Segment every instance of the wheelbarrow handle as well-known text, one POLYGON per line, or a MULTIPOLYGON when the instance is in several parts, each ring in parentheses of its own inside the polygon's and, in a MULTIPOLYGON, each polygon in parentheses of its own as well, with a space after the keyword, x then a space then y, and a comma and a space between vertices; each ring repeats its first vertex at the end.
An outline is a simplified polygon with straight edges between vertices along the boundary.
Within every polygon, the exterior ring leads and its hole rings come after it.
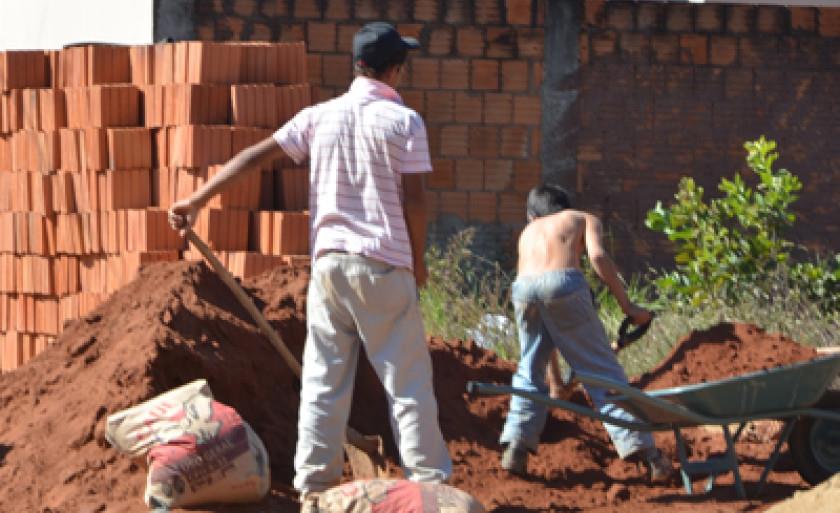
MULTIPOLYGON (((487 390, 494 390, 493 385, 479 382, 477 381, 468 381, 466 385, 466 391, 469 397, 472 399, 482 395, 491 395, 487 390)), ((563 386, 566 387, 572 384, 576 379, 576 375, 573 369, 566 368, 562 371, 560 376, 563 386)))
POLYGON ((630 420, 613 416, 590 407, 581 405, 573 402, 561 399, 554 399, 544 394, 504 385, 469 381, 467 385, 467 392, 471 399, 481 396, 514 395, 554 408, 561 408, 597 420, 628 429, 648 432, 661 430, 670 428, 670 426, 663 424, 650 423, 638 420, 630 420))

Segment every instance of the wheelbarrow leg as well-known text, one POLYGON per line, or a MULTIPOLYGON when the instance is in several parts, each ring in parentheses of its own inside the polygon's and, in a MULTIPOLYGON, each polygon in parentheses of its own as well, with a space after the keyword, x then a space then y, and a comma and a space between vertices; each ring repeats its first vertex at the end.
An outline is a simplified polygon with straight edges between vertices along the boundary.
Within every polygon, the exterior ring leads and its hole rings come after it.
POLYGON ((687 457, 686 444, 678 428, 674 428, 677 450, 681 465, 680 472, 687 495, 693 495, 691 476, 698 474, 709 474, 706 481, 705 492, 709 493, 713 489, 717 475, 732 471, 734 478, 737 495, 742 499, 747 498, 740 474, 734 440, 727 424, 721 426, 727 446, 726 454, 701 461, 689 462, 687 457))
POLYGON ((747 422, 741 422, 734 436, 733 437, 733 441, 737 443, 745 428, 747 424, 747 422))
POLYGON ((788 440, 798 419, 797 417, 792 417, 786 421, 785 426, 774 448, 774 450, 769 459, 760 477, 756 491, 754 496, 759 496, 762 492, 768 476, 770 472, 774 467, 780 455, 782 445, 788 440))
POLYGON ((733 473, 737 493, 739 498, 742 499, 746 499, 746 494, 740 474, 737 456, 734 445, 734 441, 729 429, 729 425, 722 425, 722 430, 723 430, 727 445, 727 455, 726 457, 733 473))
POLYGON ((685 441, 684 440, 679 429, 675 427, 674 432, 678 457, 680 461, 680 473, 687 495, 693 495, 693 490, 691 476, 688 471, 689 464, 687 454, 685 441))
MULTIPOLYGON (((711 492, 714 487, 715 481, 718 474, 713 472, 708 476, 704 490, 707 494, 711 492)), ((744 430, 747 424, 746 422, 741 422, 738 428, 735 433, 732 437, 733 447, 734 449, 734 444, 738 441, 744 430)), ((737 458, 734 463, 734 471, 737 472, 738 467, 737 458)), ((726 458, 729 458, 729 453, 727 452, 726 458)))

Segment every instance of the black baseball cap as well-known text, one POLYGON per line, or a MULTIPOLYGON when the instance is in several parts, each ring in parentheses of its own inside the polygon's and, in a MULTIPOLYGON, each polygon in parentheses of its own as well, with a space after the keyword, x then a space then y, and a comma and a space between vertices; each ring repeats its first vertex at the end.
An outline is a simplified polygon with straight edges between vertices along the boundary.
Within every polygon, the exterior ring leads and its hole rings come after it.
POLYGON ((408 37, 402 37, 392 25, 386 22, 372 22, 365 25, 353 36, 353 60, 377 71, 382 71, 382 68, 395 53, 402 49, 418 49, 420 45, 416 38, 408 37))

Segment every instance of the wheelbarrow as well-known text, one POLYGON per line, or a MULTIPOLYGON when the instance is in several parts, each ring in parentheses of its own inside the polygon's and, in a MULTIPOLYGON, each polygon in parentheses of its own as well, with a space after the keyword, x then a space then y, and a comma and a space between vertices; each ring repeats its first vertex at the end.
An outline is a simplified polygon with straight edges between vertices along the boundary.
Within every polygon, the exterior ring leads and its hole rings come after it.
POLYGON ((748 422, 764 419, 779 419, 785 424, 760 477, 755 494, 760 495, 769 474, 775 465, 783 445, 787 441, 798 470, 805 480, 814 485, 840 470, 840 401, 825 391, 840 371, 840 354, 710 382, 651 391, 642 391, 628 385, 585 372, 567 371, 564 381, 576 380, 584 384, 609 390, 608 401, 635 415, 636 421, 620 419, 579 404, 508 386, 470 381, 467 385, 469 395, 493 395, 514 394, 553 407, 562 408, 603 422, 638 431, 674 431, 682 481, 688 495, 693 493, 692 478, 699 475, 708 476, 705 492, 712 490, 716 476, 732 471, 738 497, 743 499, 747 496, 739 471, 735 445, 748 422), (708 425, 721 427, 727 448, 725 453, 697 461, 689 461, 681 429, 708 425), (733 435, 730 425, 739 425, 733 435))

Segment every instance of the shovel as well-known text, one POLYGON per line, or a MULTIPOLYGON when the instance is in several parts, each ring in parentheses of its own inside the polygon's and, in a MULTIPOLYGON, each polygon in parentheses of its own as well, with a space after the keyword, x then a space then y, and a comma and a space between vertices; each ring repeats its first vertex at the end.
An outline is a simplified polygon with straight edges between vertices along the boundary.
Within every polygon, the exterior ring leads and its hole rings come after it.
POLYGON ((641 338, 649 329, 655 315, 653 313, 648 321, 640 325, 636 326, 631 330, 632 320, 629 316, 625 317, 619 328, 617 340, 611 343, 611 347, 615 353, 630 345, 641 338))
MULTIPOLYGON (((297 378, 301 379, 301 366, 277 333, 271 326, 244 290, 213 253, 203 240, 189 228, 186 232, 186 238, 203 256, 210 264, 218 275, 230 289, 236 298, 249 313, 263 333, 280 353, 282 357, 297 378)), ((346 432, 346 441, 344 449, 351 467, 354 479, 370 479, 382 477, 387 477, 382 438, 375 435, 363 435, 348 425, 346 432)))

